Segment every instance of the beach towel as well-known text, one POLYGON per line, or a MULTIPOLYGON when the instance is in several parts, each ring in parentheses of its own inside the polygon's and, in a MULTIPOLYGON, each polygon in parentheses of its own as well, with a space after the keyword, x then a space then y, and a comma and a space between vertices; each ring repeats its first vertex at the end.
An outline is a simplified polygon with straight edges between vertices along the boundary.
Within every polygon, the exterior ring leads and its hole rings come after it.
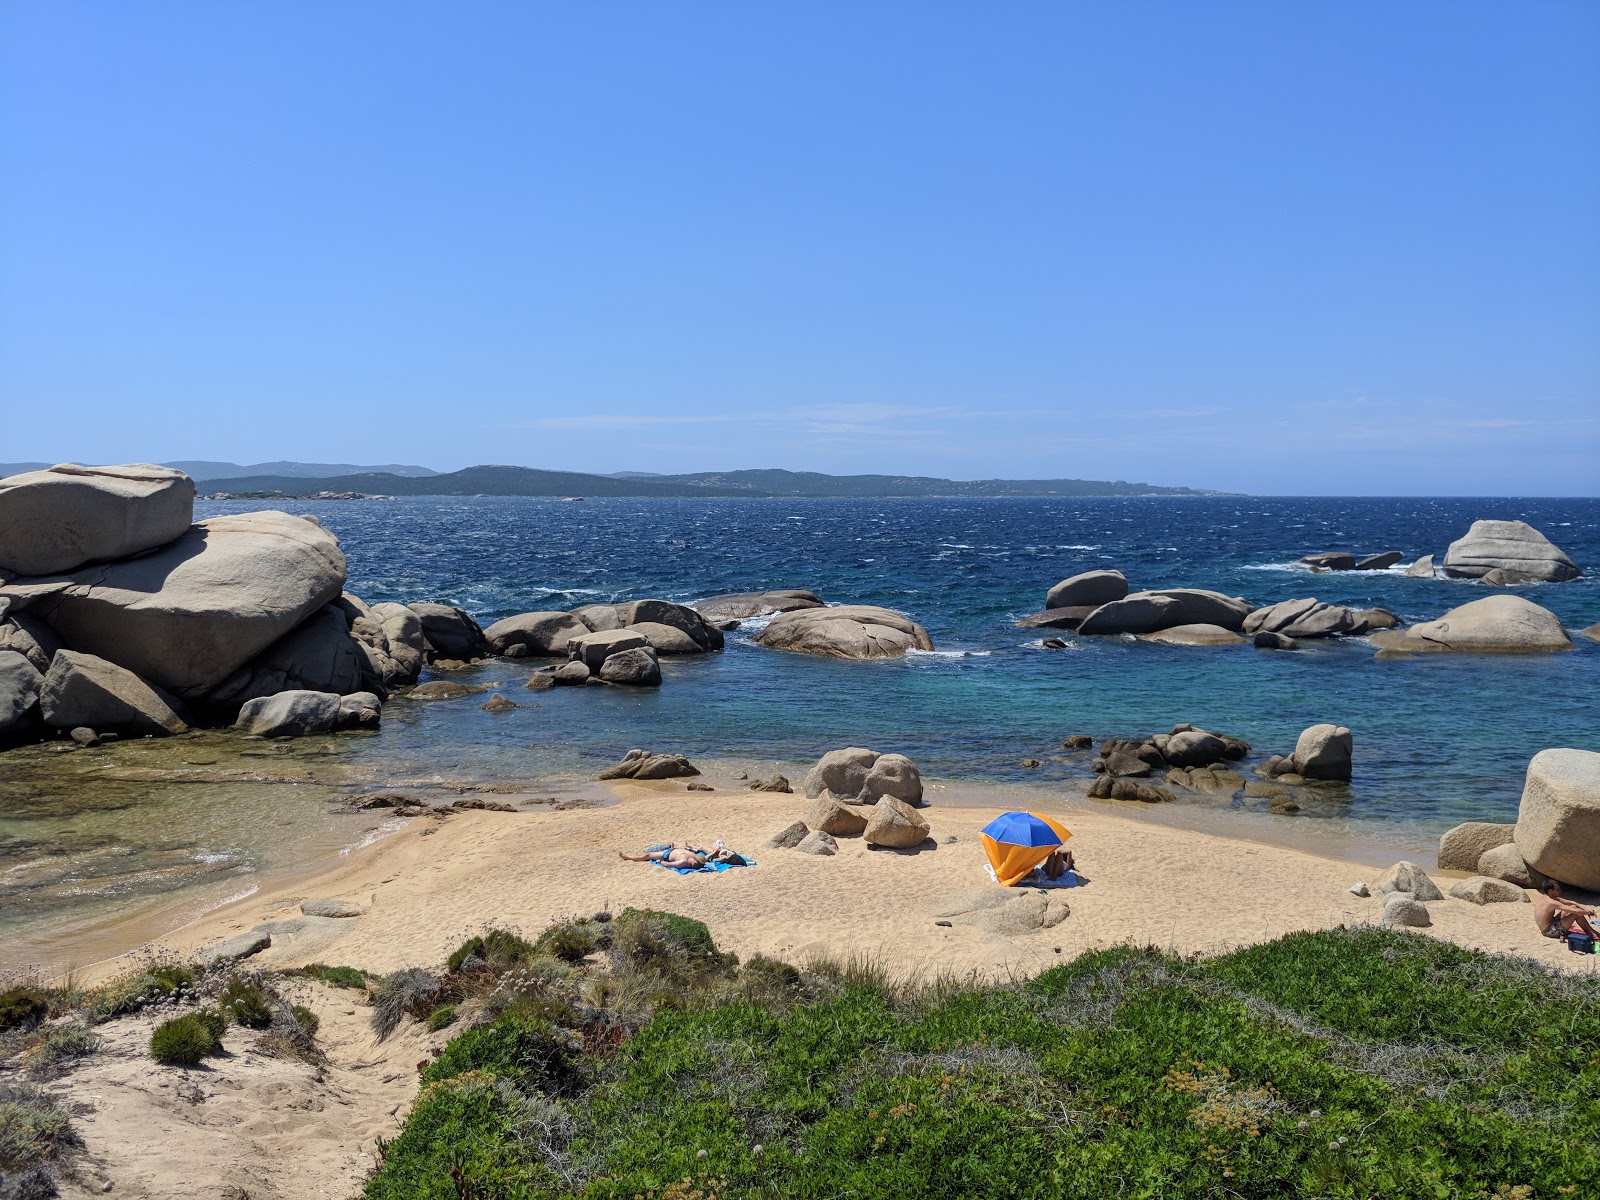
MULTIPOLYGON (((1069 869, 1058 879, 1050 880, 1037 870, 1024 877, 1013 886, 1020 888, 1032 888, 1045 889, 1080 887, 1084 881, 1077 876, 1075 869, 1069 869)), ((992 866, 985 866, 990 879, 998 884, 1000 881, 992 866)))
POLYGON ((707 863, 699 868, 673 867, 659 861, 652 861, 652 865, 683 875, 699 873, 718 873, 741 866, 753 866, 757 865, 755 861, 746 859, 744 863, 738 864, 721 862, 717 863, 707 863))

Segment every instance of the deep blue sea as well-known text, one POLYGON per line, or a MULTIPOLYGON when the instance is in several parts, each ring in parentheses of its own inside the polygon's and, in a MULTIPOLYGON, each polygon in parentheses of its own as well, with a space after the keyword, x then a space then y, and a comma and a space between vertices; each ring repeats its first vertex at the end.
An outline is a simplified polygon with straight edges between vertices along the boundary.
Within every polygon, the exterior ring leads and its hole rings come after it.
MULTIPOLYGON (((312 514, 339 536, 350 564, 349 590, 368 602, 432 600, 462 605, 484 624, 513 613, 651 596, 686 602, 720 592, 808 586, 830 601, 880 604, 908 613, 929 630, 938 651, 885 662, 843 662, 766 650, 741 629, 718 655, 666 661, 661 689, 521 689, 533 663, 503 661, 455 675, 499 684, 524 707, 502 715, 482 712, 474 701, 390 703, 377 737, 348 736, 326 753, 369 779, 552 782, 589 779, 633 746, 681 752, 704 762, 797 772, 826 750, 852 744, 910 754, 931 784, 964 790, 1042 788, 1037 803, 1082 804, 1089 756, 1059 749, 1067 734, 1144 736, 1184 721, 1247 739, 1259 753, 1288 752, 1304 726, 1329 720, 1353 729, 1356 759, 1351 787, 1308 797, 1295 817, 1269 816, 1263 802, 1183 798, 1159 819, 1203 825, 1224 817, 1263 837, 1419 846, 1461 819, 1514 820, 1527 759, 1552 745, 1600 749, 1600 644, 1580 637, 1573 653, 1524 657, 1431 656, 1380 662, 1364 639, 1310 642, 1299 652, 1177 647, 1066 635, 1067 650, 1042 649, 1043 632, 1015 627, 1060 579, 1096 567, 1120 568, 1135 588, 1186 586, 1215 589, 1262 604, 1298 596, 1391 609, 1413 623, 1490 592, 1468 581, 1413 579, 1394 572, 1313 574, 1295 565, 1301 554, 1325 549, 1438 555, 1477 518, 1525 519, 1590 572, 1580 581, 1516 589, 1578 630, 1600 620, 1600 499, 1223 498, 1048 500, 675 500, 410 497, 387 502, 279 502, 291 512, 312 514)), ((0 869, 7 853, 39 885, 12 914, 35 914, 192 886, 181 870, 151 871, 150 862, 205 861, 238 876, 331 848, 348 833, 311 832, 323 809, 275 790, 212 789, 201 807, 195 789, 122 780, 109 792, 84 785, 43 800, 15 800, 0 817, 0 869)), ((273 504, 202 501, 198 518, 273 504)), ((108 756, 124 768, 139 761, 131 746, 108 756)))

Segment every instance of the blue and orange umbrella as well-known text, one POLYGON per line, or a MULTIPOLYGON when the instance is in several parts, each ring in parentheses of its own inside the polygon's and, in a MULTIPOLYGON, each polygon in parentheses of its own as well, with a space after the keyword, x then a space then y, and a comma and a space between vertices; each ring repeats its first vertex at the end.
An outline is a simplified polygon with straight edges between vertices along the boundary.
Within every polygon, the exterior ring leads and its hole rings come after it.
POLYGON ((1014 811, 1002 814, 983 828, 980 835, 987 855, 999 882, 1006 886, 1014 886, 1036 868, 1071 836, 1070 831, 1052 819, 1032 812, 1014 811))

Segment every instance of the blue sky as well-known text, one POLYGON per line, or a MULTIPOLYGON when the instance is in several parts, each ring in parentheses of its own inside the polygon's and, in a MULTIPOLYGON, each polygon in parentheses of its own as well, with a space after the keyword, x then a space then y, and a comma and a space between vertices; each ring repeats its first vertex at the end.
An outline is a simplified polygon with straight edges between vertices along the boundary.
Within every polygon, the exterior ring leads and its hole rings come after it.
POLYGON ((758 3, 9 3, 0 20, 0 460, 280 459, 673 471, 758 467, 995 477, 1121 478, 1259 493, 1600 494, 1600 6, 1589 1, 1510 3, 758 3))

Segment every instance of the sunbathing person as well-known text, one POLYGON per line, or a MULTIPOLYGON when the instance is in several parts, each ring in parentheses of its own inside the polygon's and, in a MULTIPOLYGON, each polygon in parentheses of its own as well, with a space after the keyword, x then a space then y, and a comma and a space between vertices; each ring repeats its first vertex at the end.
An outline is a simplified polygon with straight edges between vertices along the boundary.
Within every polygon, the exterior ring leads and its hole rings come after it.
POLYGON ((619 858, 633 862, 656 862, 669 867, 691 869, 703 868, 711 856, 709 851, 694 847, 677 847, 669 846, 663 849, 651 849, 640 855, 630 856, 619 852, 619 858))
POLYGON ((1074 860, 1073 851, 1062 846, 1048 855, 1038 869, 1047 880, 1053 881, 1061 879, 1067 872, 1074 869, 1074 860))
POLYGON ((1541 895, 1534 900, 1535 922, 1543 936, 1554 939, 1564 938, 1568 932, 1580 932, 1593 939, 1600 939, 1589 918, 1596 916, 1596 909, 1568 900, 1561 895, 1560 884, 1555 880, 1546 881, 1541 895))

